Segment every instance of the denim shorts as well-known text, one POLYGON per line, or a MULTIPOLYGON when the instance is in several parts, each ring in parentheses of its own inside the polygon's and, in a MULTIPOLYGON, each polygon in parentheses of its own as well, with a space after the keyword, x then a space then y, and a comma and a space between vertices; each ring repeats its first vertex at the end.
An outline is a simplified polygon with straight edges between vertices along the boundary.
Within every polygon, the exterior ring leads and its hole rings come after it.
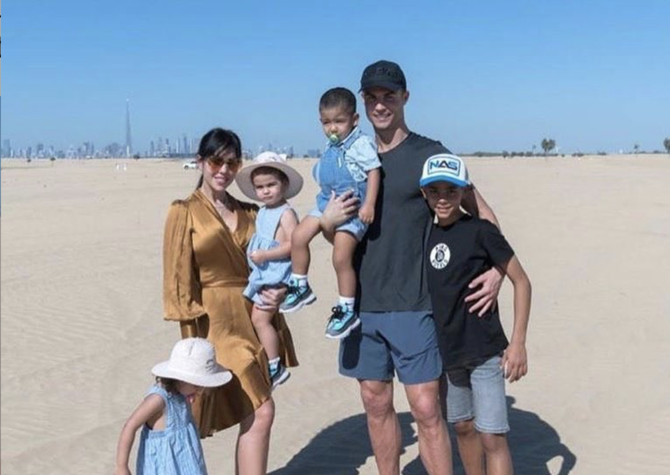
MULTIPOLYGON (((364 223, 356 216, 351 218, 347 221, 335 229, 336 232, 344 231, 349 233, 353 235, 359 243, 363 237, 368 229, 368 225, 364 223)), ((318 219, 322 216, 322 212, 317 208, 315 208, 310 211, 308 215, 314 217, 318 219)))
POLYGON ((437 380, 442 373, 442 362, 437 341, 434 321, 431 312, 360 312, 361 325, 340 343, 339 371, 342 375, 364 380, 388 381, 393 379, 395 372, 402 384, 417 384, 437 380))
POLYGON ((447 422, 454 423, 474 419, 475 428, 480 432, 484 433, 501 434, 509 431, 504 379, 500 356, 495 356, 479 364, 466 366, 445 371, 448 381, 447 398, 447 422))

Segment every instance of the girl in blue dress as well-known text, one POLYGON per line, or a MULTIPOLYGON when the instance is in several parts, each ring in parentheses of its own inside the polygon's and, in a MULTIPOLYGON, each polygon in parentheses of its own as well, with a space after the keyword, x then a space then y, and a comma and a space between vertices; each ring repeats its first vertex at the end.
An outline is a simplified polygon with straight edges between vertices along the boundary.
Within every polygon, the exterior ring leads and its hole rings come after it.
POLYGON ((201 338, 188 338, 179 341, 174 347, 169 360, 155 365, 151 372, 156 376, 156 384, 150 388, 147 396, 131 415, 124 425, 118 443, 115 475, 130 475, 129 464, 129 457, 137 429, 142 428, 136 463, 136 475, 206 475, 207 472, 199 436, 193 421, 189 405, 204 388, 220 386, 230 381, 232 377, 231 373, 216 362, 215 350, 211 343, 201 338))
POLYGON ((257 156, 251 165, 242 168, 238 173, 236 179, 239 188, 247 197, 263 203, 256 217, 256 232, 252 237, 247 249, 248 260, 251 270, 248 284, 243 294, 253 302, 251 319, 259 339, 266 352, 269 362, 268 372, 273 388, 286 381, 290 375, 287 369, 281 364, 279 354, 279 339, 276 330, 272 324, 272 318, 278 310, 277 306, 268 305, 261 299, 260 292, 264 287, 287 286, 291 275, 291 236, 298 223, 297 213, 286 201, 299 193, 303 184, 303 179, 293 168, 288 165, 283 157, 273 152, 264 152, 257 156))

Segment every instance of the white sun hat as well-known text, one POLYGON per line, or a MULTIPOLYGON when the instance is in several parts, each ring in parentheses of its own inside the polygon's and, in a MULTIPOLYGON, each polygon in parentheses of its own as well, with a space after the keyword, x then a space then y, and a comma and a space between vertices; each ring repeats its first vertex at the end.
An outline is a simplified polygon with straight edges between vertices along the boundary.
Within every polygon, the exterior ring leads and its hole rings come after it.
POLYGON ((286 159, 282 156, 273 152, 263 152, 253 159, 251 164, 243 167, 237 174, 236 179, 237 185, 244 195, 253 200, 258 200, 251 178, 252 171, 260 167, 267 167, 274 168, 284 173, 288 179, 288 185, 284 198, 289 199, 297 195, 303 187, 303 178, 298 172, 286 163, 286 159))
POLYGON ((152 373, 157 377, 173 379, 204 387, 215 387, 228 383, 232 378, 232 373, 216 362, 216 356, 214 346, 204 338, 187 338, 177 342, 174 346, 169 360, 159 363, 152 368, 152 373))
POLYGON ((423 167, 423 172, 420 181, 420 188, 435 182, 449 182, 461 187, 465 187, 471 184, 465 164, 461 158, 455 155, 449 154, 438 154, 430 157, 426 160, 423 167))

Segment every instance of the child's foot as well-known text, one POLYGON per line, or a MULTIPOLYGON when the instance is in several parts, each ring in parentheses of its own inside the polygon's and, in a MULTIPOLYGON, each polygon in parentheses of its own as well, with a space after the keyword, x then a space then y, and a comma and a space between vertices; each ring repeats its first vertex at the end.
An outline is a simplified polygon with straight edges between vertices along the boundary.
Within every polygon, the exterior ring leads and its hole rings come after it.
POLYGON ((332 314, 329 320, 326 330, 326 337, 332 339, 342 339, 348 336, 351 332, 354 329, 360 325, 361 321, 350 306, 337 304, 337 306, 332 308, 332 314))
POLYGON ((280 311, 283 313, 291 313, 296 311, 307 305, 311 304, 316 300, 316 296, 312 291, 310 286, 306 281, 302 281, 300 284, 291 278, 288 285, 288 292, 284 302, 280 306, 280 311))
POLYGON ((270 363, 269 368, 269 372, 273 391, 278 385, 282 384, 290 377, 290 373, 279 361, 274 364, 270 363))

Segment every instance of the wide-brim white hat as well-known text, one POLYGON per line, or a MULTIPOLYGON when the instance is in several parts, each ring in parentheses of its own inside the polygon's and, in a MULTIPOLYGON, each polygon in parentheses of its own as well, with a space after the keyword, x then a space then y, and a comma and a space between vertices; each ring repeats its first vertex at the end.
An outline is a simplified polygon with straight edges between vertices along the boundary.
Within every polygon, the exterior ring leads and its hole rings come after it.
POLYGON ((216 355, 213 345, 207 340, 200 338, 187 338, 176 343, 173 349, 169 360, 159 363, 152 368, 152 373, 157 377, 173 379, 204 387, 215 387, 228 383, 232 378, 232 373, 216 362, 216 355))
POLYGON ((258 200, 251 178, 252 171, 260 167, 267 167, 274 168, 284 173, 288 179, 288 185, 284 198, 289 199, 297 195, 301 190, 303 186, 303 178, 296 170, 286 163, 286 159, 280 155, 273 152, 263 152, 253 159, 252 163, 243 167, 237 174, 236 178, 236 182, 239 188, 244 195, 253 200, 258 200))

